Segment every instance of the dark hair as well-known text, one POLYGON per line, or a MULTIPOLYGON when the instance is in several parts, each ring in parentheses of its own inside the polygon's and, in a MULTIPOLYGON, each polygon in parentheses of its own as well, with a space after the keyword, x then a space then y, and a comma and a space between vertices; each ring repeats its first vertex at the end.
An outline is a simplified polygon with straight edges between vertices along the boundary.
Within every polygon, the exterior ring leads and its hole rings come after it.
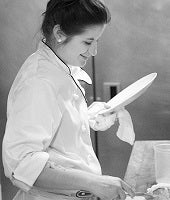
POLYGON ((79 34, 81 34, 87 26, 92 25, 106 24, 111 20, 111 16, 109 11, 107 7, 99 0, 51 0, 47 3, 47 7, 45 12, 43 13, 44 17, 42 25, 41 30, 43 34, 46 39, 49 39, 52 33, 53 29, 55 25, 59 24, 62 31, 68 36, 73 36, 79 34))

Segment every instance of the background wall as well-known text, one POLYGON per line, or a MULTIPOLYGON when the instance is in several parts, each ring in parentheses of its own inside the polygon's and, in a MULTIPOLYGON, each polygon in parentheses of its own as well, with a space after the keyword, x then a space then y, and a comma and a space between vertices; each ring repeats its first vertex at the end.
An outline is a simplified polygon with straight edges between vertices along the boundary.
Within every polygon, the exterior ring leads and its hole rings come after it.
MULTIPOLYGON (((111 11, 112 15, 112 22, 107 28, 103 36, 99 42, 99 47, 98 54, 95 59, 96 69, 97 96, 104 100, 103 93, 103 82, 120 82, 122 89, 146 74, 157 71, 158 76, 154 83, 147 92, 134 102, 126 107, 132 116, 137 140, 160 139, 170 139, 169 133, 170 129, 169 121, 170 111, 169 95, 170 93, 170 66, 169 68, 170 59, 170 0, 105 0, 111 11)), ((27 56, 35 50, 37 34, 39 27, 40 17, 47 0, 0 0, 0 98, 0 138, 2 142, 6 119, 6 105, 7 95, 11 85, 20 67, 27 56)), ((103 173, 121 177, 123 178, 132 147, 118 139, 115 135, 117 127, 113 127, 103 133, 98 133, 99 158, 103 169, 103 173)), ((2 169, 1 173, 3 196, 3 200, 11 200, 17 190, 5 177, 2 169)), ((88 86, 87 94, 90 101, 92 93, 92 88, 88 86)), ((86 69, 91 75, 91 61, 89 61, 86 69)), ((94 132, 92 136, 94 141, 94 132)))

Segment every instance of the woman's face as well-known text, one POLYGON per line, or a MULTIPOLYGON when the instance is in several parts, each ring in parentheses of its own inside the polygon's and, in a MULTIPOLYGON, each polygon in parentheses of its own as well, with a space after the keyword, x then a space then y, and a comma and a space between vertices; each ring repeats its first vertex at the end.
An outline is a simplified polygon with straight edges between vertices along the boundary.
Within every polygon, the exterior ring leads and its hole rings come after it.
POLYGON ((98 25, 94 26, 91 26, 85 30, 82 34, 73 36, 69 41, 60 45, 60 47, 56 48, 55 51, 60 58, 67 64, 71 64, 70 65, 83 67, 86 63, 89 57, 94 56, 97 54, 97 44, 98 40, 102 34, 104 30, 106 25, 98 25))

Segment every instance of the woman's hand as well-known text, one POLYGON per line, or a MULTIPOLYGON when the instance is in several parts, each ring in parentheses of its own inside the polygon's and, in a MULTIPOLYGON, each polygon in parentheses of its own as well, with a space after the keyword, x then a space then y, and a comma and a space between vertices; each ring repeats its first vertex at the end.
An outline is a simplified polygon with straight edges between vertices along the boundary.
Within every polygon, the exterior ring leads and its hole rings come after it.
POLYGON ((111 112, 107 114, 99 114, 100 111, 105 110, 110 108, 110 107, 107 103, 101 102, 95 102, 88 108, 89 122, 90 126, 93 130, 98 131, 104 131, 110 128, 115 122, 116 117, 116 113, 113 113, 111 112))
POLYGON ((95 119, 95 123, 96 121, 94 128, 96 130, 104 131, 108 129, 115 123, 116 117, 116 113, 108 113, 110 114, 105 115, 107 114, 98 114, 95 119))
POLYGON ((103 175, 104 176, 100 176, 100 177, 97 182, 98 183, 93 184, 92 187, 93 193, 102 200, 112 200, 116 199, 116 200, 120 199, 121 200, 125 200, 126 196, 126 192, 127 193, 132 197, 134 197, 134 192, 129 185, 119 178, 117 177, 115 177, 103 175))
POLYGON ((110 107, 107 103, 103 102, 100 102, 96 101, 92 103, 88 108, 88 116, 89 114, 90 118, 94 118, 96 115, 97 114, 101 111, 107 109, 111 108, 110 107))

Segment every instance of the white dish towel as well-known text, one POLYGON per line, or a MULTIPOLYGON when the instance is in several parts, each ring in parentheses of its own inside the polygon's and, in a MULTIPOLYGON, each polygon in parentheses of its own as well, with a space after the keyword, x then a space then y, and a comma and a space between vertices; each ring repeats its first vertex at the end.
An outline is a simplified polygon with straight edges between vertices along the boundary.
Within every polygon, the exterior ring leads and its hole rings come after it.
POLYGON ((126 109, 124 109, 120 110, 117 114, 117 117, 119 121, 119 127, 117 133, 116 133, 119 138, 120 139, 125 142, 129 143, 129 144, 133 145, 135 140, 135 134, 132 121, 131 117, 129 113, 126 109))
POLYGON ((98 112, 105 108, 104 107, 105 104, 97 103, 98 102, 94 103, 89 107, 89 123, 91 128, 96 131, 104 131, 111 127, 113 125, 114 125, 116 119, 117 119, 119 123, 119 127, 117 133, 116 133, 118 138, 121 140, 130 144, 133 145, 135 140, 135 134, 131 117, 129 113, 126 109, 123 108, 117 112, 112 114, 101 114, 98 112), (98 108, 101 107, 101 109, 98 108))

